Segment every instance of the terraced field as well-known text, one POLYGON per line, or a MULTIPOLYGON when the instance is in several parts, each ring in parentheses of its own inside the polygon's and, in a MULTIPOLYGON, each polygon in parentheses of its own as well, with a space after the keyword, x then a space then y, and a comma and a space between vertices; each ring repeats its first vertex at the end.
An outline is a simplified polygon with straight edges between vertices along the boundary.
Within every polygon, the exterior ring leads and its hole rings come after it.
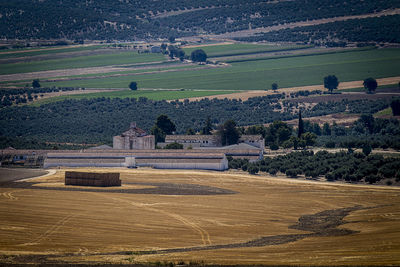
MULTIPOLYGON (((398 230, 400 217, 400 188, 372 186, 363 186, 309 181, 266 176, 251 176, 236 172, 214 172, 140 169, 132 170, 120 169, 123 187, 107 188, 74 187, 63 185, 63 169, 50 176, 3 184, 0 189, 0 264, 21 263, 134 263, 179 262, 205 264, 252 264, 310 266, 315 265, 323 266, 400 265, 400 234, 398 230)), ((117 169, 79 169, 85 171, 115 172, 117 169)))

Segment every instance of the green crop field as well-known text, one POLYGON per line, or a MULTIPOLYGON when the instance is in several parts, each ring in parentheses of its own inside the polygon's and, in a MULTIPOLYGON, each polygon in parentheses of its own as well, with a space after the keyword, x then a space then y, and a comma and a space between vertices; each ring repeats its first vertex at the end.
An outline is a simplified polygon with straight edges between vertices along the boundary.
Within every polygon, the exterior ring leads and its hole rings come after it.
POLYGON ((128 64, 148 62, 161 61, 165 60, 164 56, 160 54, 138 54, 135 52, 122 52, 116 51, 116 54, 110 54, 87 56, 74 57, 61 59, 39 61, 22 63, 4 64, 0 65, 0 75, 5 74, 10 74, 32 72, 39 71, 63 69, 93 67, 123 64, 128 64))
POLYGON ((19 57, 23 57, 34 56, 49 54, 63 53, 70 52, 88 51, 97 50, 106 47, 105 45, 93 45, 91 46, 85 46, 69 47, 65 47, 53 48, 55 47, 47 48, 23 49, 9 50, 7 50, 3 51, 5 52, 0 52, 0 59, 19 57))
POLYGON ((342 53, 314 55, 252 61, 238 62, 224 68, 191 70, 191 71, 161 73, 119 77, 114 77, 92 80, 71 81, 48 83, 44 83, 44 86, 73 86, 91 88, 126 88, 127 84, 133 79, 138 82, 141 88, 188 89, 222 90, 260 90, 269 88, 273 82, 277 82, 280 87, 302 86, 318 84, 322 84, 324 76, 333 74, 337 76, 340 81, 362 80, 368 77, 378 78, 400 76, 400 49, 374 49, 376 50, 356 51, 342 53))
POLYGON ((207 53, 208 57, 218 57, 230 55, 237 55, 257 53, 266 52, 270 52, 284 50, 291 50, 308 48, 311 46, 275 46, 269 45, 247 44, 228 44, 226 45, 220 45, 208 46, 198 47, 184 48, 185 53, 189 55, 193 51, 197 49, 202 49, 207 53))
POLYGON ((170 90, 140 90, 136 91, 128 90, 121 90, 117 91, 99 92, 85 94, 67 95, 48 98, 34 102, 30 105, 37 106, 53 102, 62 101, 68 99, 87 99, 104 97, 109 98, 136 98, 145 97, 149 99, 156 100, 173 100, 194 97, 199 97, 233 93, 236 91, 198 91, 186 90, 182 91, 170 90))

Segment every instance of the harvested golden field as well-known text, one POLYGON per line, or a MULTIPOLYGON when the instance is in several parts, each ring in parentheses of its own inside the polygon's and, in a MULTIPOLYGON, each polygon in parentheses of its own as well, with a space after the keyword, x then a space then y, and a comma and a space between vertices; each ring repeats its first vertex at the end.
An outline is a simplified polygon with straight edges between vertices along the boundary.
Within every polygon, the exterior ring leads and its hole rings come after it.
POLYGON ((63 180, 65 168, 47 176, 2 184, 0 190, 0 263, 122 263, 170 261, 175 262, 203 262, 209 264, 253 264, 276 265, 400 265, 400 188, 338 184, 262 176, 253 176, 235 172, 220 172, 140 169, 92 169, 83 168, 72 170, 98 172, 120 172, 123 186, 107 188, 64 186, 63 180))

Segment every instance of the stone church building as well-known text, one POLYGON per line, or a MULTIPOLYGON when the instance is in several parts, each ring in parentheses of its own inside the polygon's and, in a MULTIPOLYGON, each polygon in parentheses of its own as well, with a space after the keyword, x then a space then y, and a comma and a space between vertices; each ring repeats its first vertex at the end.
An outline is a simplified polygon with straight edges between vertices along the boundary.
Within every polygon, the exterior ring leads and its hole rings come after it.
POLYGON ((129 129, 118 136, 113 136, 113 149, 121 149, 125 150, 140 149, 155 149, 155 135, 148 135, 144 130, 137 127, 135 122, 132 122, 129 129))

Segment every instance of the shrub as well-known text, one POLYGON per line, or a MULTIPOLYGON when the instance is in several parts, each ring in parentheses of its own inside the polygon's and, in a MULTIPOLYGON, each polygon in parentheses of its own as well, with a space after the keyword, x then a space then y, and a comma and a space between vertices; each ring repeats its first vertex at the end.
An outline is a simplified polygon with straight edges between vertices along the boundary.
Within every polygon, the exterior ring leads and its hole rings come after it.
POLYGON ((278 171, 278 170, 274 168, 270 168, 268 171, 268 173, 272 175, 276 175, 278 171))
POLYGON ((257 166, 253 165, 252 165, 248 168, 248 172, 251 174, 255 174, 259 172, 259 168, 257 166))
POLYGON ((164 148, 167 149, 183 149, 183 145, 175 142, 173 143, 171 143, 165 146, 164 148))
POLYGON ((296 178, 298 174, 298 170, 296 169, 288 169, 285 174, 287 174, 285 175, 292 178, 296 178))
POLYGON ((129 84, 129 88, 132 90, 137 90, 138 88, 137 87, 137 83, 136 82, 132 82, 129 84))
POLYGON ((270 146, 270 149, 273 150, 278 150, 279 148, 279 147, 276 143, 272 143, 270 146))
POLYGON ((373 184, 377 182, 378 180, 379 182, 379 179, 377 175, 368 175, 365 179, 365 181, 371 184, 373 184))

